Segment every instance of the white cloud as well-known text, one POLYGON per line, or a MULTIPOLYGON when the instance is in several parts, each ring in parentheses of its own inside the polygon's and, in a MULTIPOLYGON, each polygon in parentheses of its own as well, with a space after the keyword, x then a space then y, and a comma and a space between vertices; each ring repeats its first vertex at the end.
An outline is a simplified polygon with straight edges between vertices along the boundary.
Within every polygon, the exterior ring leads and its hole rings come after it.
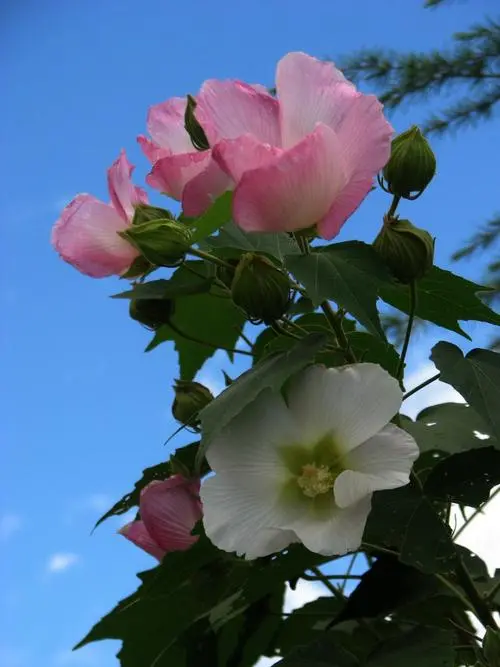
POLYGON ((13 513, 4 513, 0 518, 0 541, 6 541, 12 537, 15 534, 21 530, 22 526, 22 521, 21 517, 17 514, 13 513))
MULTIPOLYGON (((402 412, 410 417, 415 418, 420 411, 429 406, 449 402, 465 403, 464 398, 449 385, 440 381, 435 381, 412 396, 403 403, 402 412)), ((406 390, 408 391, 435 375, 438 371, 432 363, 426 363, 405 378, 405 382, 406 390)))
POLYGON ((76 564, 79 560, 79 556, 76 554, 68 552, 58 552, 50 556, 47 562, 46 569, 48 573, 56 573, 64 571, 76 564))

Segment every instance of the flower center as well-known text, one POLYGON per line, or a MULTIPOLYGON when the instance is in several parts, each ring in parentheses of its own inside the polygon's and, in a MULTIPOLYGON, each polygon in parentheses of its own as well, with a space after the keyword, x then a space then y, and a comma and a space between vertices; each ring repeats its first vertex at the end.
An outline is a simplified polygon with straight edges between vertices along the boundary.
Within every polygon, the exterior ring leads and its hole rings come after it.
POLYGON ((310 498, 314 498, 319 495, 330 491, 333 487, 337 475, 324 465, 307 464, 302 467, 302 474, 296 478, 298 484, 304 495, 310 498))

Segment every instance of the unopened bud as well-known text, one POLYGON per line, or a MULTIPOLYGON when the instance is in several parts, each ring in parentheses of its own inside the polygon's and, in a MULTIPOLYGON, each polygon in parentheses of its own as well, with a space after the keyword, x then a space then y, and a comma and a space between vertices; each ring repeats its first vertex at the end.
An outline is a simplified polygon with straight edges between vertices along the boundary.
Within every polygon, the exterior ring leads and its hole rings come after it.
POLYGON ((387 188, 390 193, 403 198, 411 199, 420 195, 430 183, 435 174, 436 168, 436 160, 433 152, 427 140, 417 126, 413 127, 399 135, 392 141, 391 156, 383 171, 383 176, 387 183, 387 188))
POLYGON ((408 220, 403 220, 388 218, 373 244, 375 249, 385 262, 393 274, 401 283, 408 284, 423 277, 433 267, 434 249, 434 240, 427 231, 417 228, 408 220))
POLYGON ((253 321, 260 321, 269 324, 283 316, 290 305, 290 282, 288 276, 265 257, 252 253, 245 253, 241 257, 235 272, 231 290, 234 303, 241 307, 253 321))
POLYGON ((174 387, 175 397, 172 406, 172 414, 177 421, 184 425, 196 427, 199 423, 197 416, 200 411, 213 400, 214 397, 208 388, 200 383, 187 381, 177 380, 174 387))
POLYGON ((197 150, 202 151, 208 150, 210 147, 206 134, 202 127, 196 118, 195 111, 197 104, 196 100, 191 95, 187 95, 187 103, 184 118, 184 125, 193 145, 197 150))
POLYGON ((131 318, 141 323, 147 328, 155 331, 161 326, 168 323, 173 314, 175 305, 174 301, 169 299, 134 299, 130 301, 129 312, 131 318))
POLYGON ((131 226, 119 234, 133 244, 150 263, 156 266, 175 266, 182 261, 191 244, 192 232, 186 225, 172 220, 161 219, 131 226))
POLYGON ((166 209, 145 204, 136 204, 134 208, 134 215, 131 224, 136 225, 156 220, 174 220, 174 217, 172 213, 166 209))
POLYGON ((496 629, 488 627, 483 640, 483 654, 489 667, 500 667, 500 632, 496 629))

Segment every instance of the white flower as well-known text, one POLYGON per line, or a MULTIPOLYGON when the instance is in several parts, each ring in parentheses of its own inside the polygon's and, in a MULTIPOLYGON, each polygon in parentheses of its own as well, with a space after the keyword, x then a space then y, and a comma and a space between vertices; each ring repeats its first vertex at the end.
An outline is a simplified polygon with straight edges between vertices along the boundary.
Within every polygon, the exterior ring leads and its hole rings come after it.
POLYGON ((286 397, 266 389, 212 441, 207 453, 207 459, 215 474, 204 482, 201 489, 206 534, 218 548, 254 559, 280 551, 293 542, 302 542, 309 550, 326 555, 340 555, 359 548, 371 504, 372 491, 396 488, 407 484, 413 462, 418 456, 418 447, 410 435, 389 422, 401 407, 402 393, 396 380, 376 364, 364 363, 330 369, 322 366, 311 366, 296 376, 286 391, 286 397))

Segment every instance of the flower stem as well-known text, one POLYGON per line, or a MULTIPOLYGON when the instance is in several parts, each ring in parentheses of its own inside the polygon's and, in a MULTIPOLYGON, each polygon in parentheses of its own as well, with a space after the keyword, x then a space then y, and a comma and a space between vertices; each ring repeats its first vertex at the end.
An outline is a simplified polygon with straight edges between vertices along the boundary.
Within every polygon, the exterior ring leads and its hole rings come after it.
POLYGON ((409 317, 405 336, 399 362, 397 373, 397 378, 403 388, 402 382, 404 373, 405 360, 407 353, 414 321, 417 302, 417 290, 415 281, 410 282, 410 302, 409 317))
POLYGON ((325 587, 331 592, 334 597, 344 602, 344 596, 338 588, 330 582, 328 578, 323 574, 319 568, 313 566, 308 569, 315 574, 318 580, 322 582, 325 587))
POLYGON ((389 219, 393 217, 395 213, 401 198, 400 196, 394 195, 391 205, 386 215, 389 219))
POLYGON ((341 584, 340 585, 340 590, 343 595, 344 593, 347 582, 347 580, 351 578, 351 573, 357 558, 358 554, 356 551, 351 557, 351 559, 348 566, 345 574, 342 578, 343 580, 341 584))
POLYGON ((346 360, 352 363, 356 363, 357 359, 350 346, 349 341, 343 329, 342 322, 337 313, 335 313, 327 299, 320 304, 320 306, 327 320, 336 336, 338 342, 344 353, 346 360))
POLYGON ((437 373, 437 374, 426 380, 417 386, 406 393, 403 397, 403 401, 405 400, 419 391, 434 382, 440 378, 440 373, 437 373))
POLYGON ((216 256, 198 249, 190 248, 187 253, 210 262, 221 267, 233 270, 236 268, 229 263, 216 256))
POLYGON ((300 578, 310 581, 321 581, 325 578, 329 580, 333 579, 336 580, 361 580, 361 575, 344 574, 334 575, 324 575, 321 577, 303 574, 300 578))
POLYGON ((493 616, 486 599, 479 593, 469 572, 465 566, 461 558, 458 558, 455 572, 459 582, 466 594, 472 606, 474 612, 485 628, 490 627, 494 629, 498 627, 493 616))

